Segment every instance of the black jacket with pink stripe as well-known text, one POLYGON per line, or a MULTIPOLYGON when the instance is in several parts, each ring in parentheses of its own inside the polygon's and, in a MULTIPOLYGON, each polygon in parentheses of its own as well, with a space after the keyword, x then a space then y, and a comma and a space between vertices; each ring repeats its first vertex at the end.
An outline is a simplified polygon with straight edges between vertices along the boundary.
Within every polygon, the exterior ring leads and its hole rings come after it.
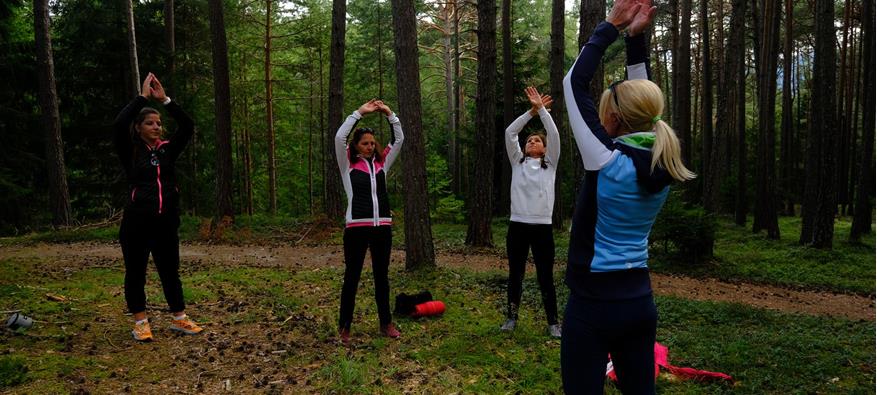
POLYGON ((194 120, 173 101, 164 106, 170 115, 178 123, 178 130, 169 140, 162 140, 154 147, 150 147, 137 135, 132 133, 131 125, 141 110, 148 104, 148 99, 138 95, 118 115, 113 123, 114 143, 116 151, 127 178, 128 188, 128 200, 125 208, 126 212, 158 214, 170 213, 178 215, 180 211, 179 202, 179 193, 175 168, 177 159, 194 134, 194 120))

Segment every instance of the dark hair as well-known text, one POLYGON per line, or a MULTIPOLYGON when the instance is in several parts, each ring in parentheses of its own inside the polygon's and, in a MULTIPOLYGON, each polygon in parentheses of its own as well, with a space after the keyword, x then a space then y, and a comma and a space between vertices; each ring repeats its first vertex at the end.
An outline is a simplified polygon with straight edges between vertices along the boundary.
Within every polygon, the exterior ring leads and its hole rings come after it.
MULTIPOLYGON (((365 127, 361 128, 357 128, 354 132, 349 147, 348 153, 350 164, 353 164, 360 160, 359 154, 357 151, 356 146, 365 134, 371 134, 374 138, 375 132, 370 128, 365 127)), ((382 150, 377 141, 375 143, 374 160, 378 162, 383 162, 382 150)))
POLYGON ((146 119, 147 115, 151 114, 155 114, 161 116, 160 112, 156 109, 151 107, 143 107, 140 111, 130 126, 130 131, 132 139, 138 139, 139 137, 136 127, 146 119))
MULTIPOLYGON (((543 146, 547 148, 547 138, 545 134, 539 131, 534 132, 527 136, 528 141, 530 137, 535 136, 539 137, 543 144, 543 146)), ((543 169, 547 169, 547 162, 544 155, 540 159, 540 165, 543 169)), ((527 156, 526 154, 520 159, 519 163, 523 163, 526 160, 527 156)))

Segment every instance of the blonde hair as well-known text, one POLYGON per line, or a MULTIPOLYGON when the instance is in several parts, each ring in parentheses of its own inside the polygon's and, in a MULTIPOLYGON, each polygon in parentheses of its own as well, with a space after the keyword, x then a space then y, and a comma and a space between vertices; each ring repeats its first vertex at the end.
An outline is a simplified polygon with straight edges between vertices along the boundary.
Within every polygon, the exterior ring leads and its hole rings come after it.
POLYGON ((651 81, 643 79, 623 81, 604 91, 600 99, 598 114, 601 122, 605 125, 612 114, 617 114, 627 132, 634 131, 647 131, 654 130, 655 136, 655 142, 652 149, 651 171, 659 164, 677 181, 685 181, 695 178, 696 174, 687 169, 681 160, 681 148, 680 143, 673 129, 667 123, 660 119, 664 109, 664 96, 660 88, 651 81))

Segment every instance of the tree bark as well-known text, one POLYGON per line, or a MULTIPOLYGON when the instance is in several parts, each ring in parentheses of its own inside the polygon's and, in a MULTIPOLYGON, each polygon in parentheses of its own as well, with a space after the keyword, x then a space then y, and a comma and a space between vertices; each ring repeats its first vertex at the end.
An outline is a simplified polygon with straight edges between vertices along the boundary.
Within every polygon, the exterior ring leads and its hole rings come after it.
MULTIPOLYGON (((503 72, 503 127, 510 124, 515 120, 514 107, 514 78, 511 37, 511 0, 502 0, 502 18, 503 72)), ((497 214, 504 215, 510 211, 510 198, 511 166, 506 154, 504 144, 496 144, 497 160, 496 162, 501 170, 499 187, 497 214)), ((498 130, 497 141, 504 141, 504 130, 501 126, 498 130)))
POLYGON ((209 15, 212 46, 213 74, 215 105, 216 147, 216 217, 223 220, 227 217, 233 220, 234 214, 232 203, 232 176, 231 113, 229 79, 228 51, 222 0, 209 0, 209 15))
POLYGON ((399 102, 400 117, 405 135, 404 152, 402 156, 403 166, 405 242, 406 254, 406 269, 411 270, 435 266, 435 255, 433 243, 428 202, 425 149, 422 125, 421 97, 416 22, 413 0, 392 0, 394 27, 395 25, 395 43, 397 86, 397 95, 399 102))
MULTIPOLYGON (((836 126, 836 96, 832 94, 814 94, 811 99, 810 124, 810 137, 808 141, 808 151, 807 172, 800 243, 818 248, 831 249, 833 240, 836 206, 835 181, 835 147, 833 131, 836 126)), ((815 0, 814 24, 815 44, 811 92, 836 92, 836 57, 834 0, 815 0)))
MULTIPOLYGON (((550 93, 553 98, 557 98, 552 106, 553 118, 559 132, 562 143, 561 150, 565 147, 569 148, 572 143, 569 133, 564 126, 565 115, 563 99, 564 56, 565 6, 564 0, 552 0, 551 44, 549 60, 550 64, 550 93)), ((562 182, 554 182, 555 197, 552 220, 553 225, 555 229, 562 229, 564 220, 567 216, 565 200, 562 191, 562 182)), ((559 163, 554 164, 557 168, 557 180, 563 180, 569 167, 561 165, 569 160, 560 159, 559 163)), ((569 156, 561 154, 561 159, 569 156)))
POLYGON ((675 98, 676 106, 673 110, 673 127, 681 138, 683 161, 690 166, 692 162, 693 136, 691 128, 691 16, 692 0, 679 0, 680 6, 678 46, 674 55, 674 59, 678 58, 678 68, 674 68, 674 75, 676 79, 675 98))
POLYGON ((330 218, 338 218, 344 215, 345 210, 340 181, 340 175, 335 160, 331 160, 334 156, 334 136, 342 122, 343 100, 343 77, 345 50, 346 16, 346 0, 333 0, 332 15, 332 26, 330 52, 328 114, 328 128, 325 132, 324 156, 328 159, 324 161, 325 173, 324 181, 325 185, 324 208, 325 214, 330 218))
POLYGON ((775 239, 780 238, 778 223, 775 184, 775 147, 776 143, 775 126, 776 78, 780 14, 777 4, 771 0, 767 0, 762 3, 762 26, 759 68, 757 74, 759 88, 758 93, 759 118, 758 139, 756 146, 756 204, 754 208, 753 233, 766 229, 768 238, 775 239))
POLYGON ((717 162, 712 159, 714 139, 713 131, 712 92, 712 63, 710 55, 710 34, 708 6, 709 0, 700 0, 700 22, 702 45, 701 81, 702 105, 701 119, 702 137, 702 159, 701 157, 704 190, 703 195, 703 206, 707 211, 714 212, 718 210, 718 190, 719 183, 717 179, 718 175, 716 170, 717 162))
MULTIPOLYGON (((577 52, 583 47, 598 24, 605 19, 605 1, 601 0, 582 0, 580 13, 578 43, 577 52)), ((572 201, 575 202, 578 196, 584 176, 584 168, 582 165, 581 153, 574 146, 570 146, 574 183, 574 192, 572 201)), ((593 98, 599 98, 602 94, 604 87, 604 66, 601 60, 590 83, 590 92, 593 98)), ((560 101, 563 96, 554 98, 560 101)))
POLYGON ((273 95, 271 62, 272 40, 271 36, 272 20, 272 0, 266 0, 265 32, 264 41, 264 67, 265 89, 266 119, 266 131, 268 147, 267 163, 268 177, 269 212, 272 216, 277 214, 277 187, 276 164, 276 140, 273 113, 274 109, 273 104, 273 95))
POLYGON ((136 42, 134 17, 132 0, 125 0, 124 2, 126 10, 127 33, 129 60, 129 66, 130 78, 128 85, 130 92, 129 96, 138 95, 141 83, 139 71, 139 66, 136 42))
POLYGON ((48 178, 48 199, 52 217, 52 224, 57 227, 70 225, 71 217, 71 210, 67 180, 57 94, 54 73, 54 68, 50 30, 51 21, 49 16, 47 0, 34 0, 34 27, 39 89, 38 96, 41 115, 40 119, 44 133, 47 172, 48 178))
MULTIPOLYGON (((494 138, 495 130, 496 60, 496 0, 483 0, 477 2, 478 22, 477 32, 478 46, 478 56, 475 131, 475 158, 489 158, 493 155, 495 143, 494 138)), ((474 179, 470 194, 470 219, 465 243, 473 246, 484 247, 492 245, 491 224, 493 209, 492 197, 493 161, 486 160, 474 164, 474 179)))
POLYGON ((745 226, 748 210, 747 187, 747 163, 746 128, 746 83, 745 78, 746 64, 745 31, 746 0, 733 0, 733 8, 731 22, 732 37, 738 45, 733 49, 728 50, 735 59, 736 78, 734 122, 737 142, 737 183, 735 199, 735 224, 739 226, 745 226))
POLYGON ((861 51, 864 56, 863 80, 861 84, 864 88, 863 113, 862 151, 862 155, 858 163, 862 163, 858 175, 853 220, 849 238, 850 242, 859 242, 863 234, 871 232, 871 196, 874 189, 874 173, 875 115, 873 110, 875 106, 875 43, 874 39, 875 27, 875 17, 874 0, 863 0, 863 50, 861 51))
POLYGON ((792 59, 794 55, 793 5, 791 0, 785 0, 784 38, 783 53, 783 84, 780 157, 780 204, 784 209, 785 215, 793 216, 795 212, 794 207, 795 202, 792 191, 794 183, 792 179, 794 165, 792 140, 793 126, 792 105, 793 101, 792 92, 792 59))

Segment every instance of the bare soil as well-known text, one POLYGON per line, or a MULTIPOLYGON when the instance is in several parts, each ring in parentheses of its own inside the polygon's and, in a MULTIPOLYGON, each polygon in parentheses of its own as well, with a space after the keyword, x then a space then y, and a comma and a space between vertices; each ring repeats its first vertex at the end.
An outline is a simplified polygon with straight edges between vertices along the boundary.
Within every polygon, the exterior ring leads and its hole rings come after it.
MULTIPOLYGON (((732 302, 785 312, 871 321, 875 321, 875 302, 873 298, 858 295, 811 291, 739 282, 726 282, 709 278, 699 278, 653 273, 652 284, 657 295, 668 295, 702 301, 732 302)), ((197 270, 213 266, 280 267, 317 268, 342 267, 343 255, 341 246, 335 245, 292 246, 282 245, 219 245, 197 243, 181 245, 181 260, 188 270, 197 270)), ((50 263, 66 270, 74 270, 104 264, 108 261, 121 261, 121 251, 117 243, 83 242, 79 243, 0 247, 0 259, 16 257, 23 258, 51 258, 50 263)), ((436 256, 439 267, 462 268, 478 271, 506 270, 505 260, 499 256, 482 254, 440 253, 436 256)), ((404 266, 404 250, 393 250, 391 266, 404 266)))

